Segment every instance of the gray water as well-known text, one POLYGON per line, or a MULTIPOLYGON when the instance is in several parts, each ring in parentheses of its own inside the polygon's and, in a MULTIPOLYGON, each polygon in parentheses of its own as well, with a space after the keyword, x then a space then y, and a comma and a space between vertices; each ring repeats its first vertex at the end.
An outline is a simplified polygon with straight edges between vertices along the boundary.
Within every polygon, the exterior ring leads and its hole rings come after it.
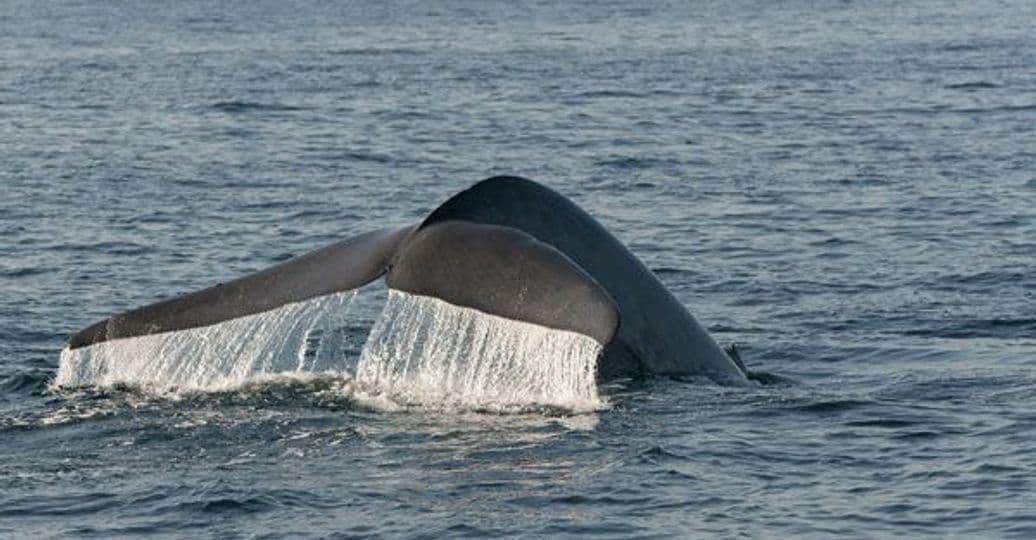
MULTIPOLYGON (((281 538, 560 536, 619 537, 1036 537, 1036 239, 1036 5, 1031 2, 458 2, 3 2, 0 14, 0 538, 281 538), (516 411, 373 407, 345 391, 341 376, 269 377, 220 391, 156 392, 130 384, 54 390, 61 348, 70 334, 114 312, 233 278, 359 232, 418 220, 447 197, 486 176, 520 174, 550 185, 594 214, 649 265, 721 343, 737 342, 750 369, 775 375, 779 382, 744 390, 693 379, 624 381, 599 389, 608 406, 590 412, 531 407, 516 411)), ((381 305, 372 299, 352 307, 346 361, 355 362, 381 305)))

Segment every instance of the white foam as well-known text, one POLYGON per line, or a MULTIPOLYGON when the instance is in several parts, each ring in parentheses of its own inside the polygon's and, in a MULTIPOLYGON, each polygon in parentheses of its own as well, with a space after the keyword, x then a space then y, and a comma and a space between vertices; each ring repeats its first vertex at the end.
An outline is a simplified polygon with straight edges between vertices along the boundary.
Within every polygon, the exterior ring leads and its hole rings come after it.
POLYGON ((380 396, 402 404, 442 404, 499 410, 503 408, 536 404, 579 410, 596 410, 604 405, 598 395, 595 378, 597 362, 602 346, 586 335, 504 318, 453 305, 438 299, 391 290, 386 303, 364 346, 357 370, 357 383, 363 394, 359 398, 376 399, 380 396))
POLYGON ((217 390, 236 387, 263 374, 344 371, 345 321, 356 294, 352 291, 329 295, 283 306, 273 310, 193 329, 107 341, 73 350, 63 349, 57 375, 52 385, 56 387, 104 386, 126 384, 169 390, 217 390))

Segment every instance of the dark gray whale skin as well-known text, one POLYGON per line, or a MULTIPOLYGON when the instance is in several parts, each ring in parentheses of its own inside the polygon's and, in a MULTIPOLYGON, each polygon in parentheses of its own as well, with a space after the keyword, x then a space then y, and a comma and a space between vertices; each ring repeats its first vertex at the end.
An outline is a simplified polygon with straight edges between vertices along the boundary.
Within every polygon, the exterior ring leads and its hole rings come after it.
POLYGON ((415 227, 409 226, 397 229, 386 229, 362 234, 305 254, 272 267, 229 282, 118 314, 89 326, 72 337, 68 345, 72 349, 110 340, 207 326, 231 319, 263 312, 294 302, 357 288, 381 276, 398 248, 415 227))
POLYGON ((616 303, 620 320, 617 334, 606 346, 598 368, 602 377, 643 374, 704 375, 721 382, 740 383, 747 380, 747 373, 734 362, 649 269, 595 219, 562 195, 538 183, 520 177, 500 176, 487 179, 454 196, 431 213, 420 226, 419 230, 443 221, 452 220, 495 225, 520 230, 552 246, 566 255, 602 286, 616 303))
POLYGON ((718 382, 738 384, 748 381, 746 371, 728 355, 646 266, 592 217, 562 195, 531 180, 507 175, 486 179, 450 198, 418 225, 368 233, 339 242, 237 280, 119 314, 89 326, 69 339, 71 350, 111 340, 205 326, 319 296, 357 288, 384 275, 390 288, 437 298, 499 316, 589 335, 605 346, 597 368, 599 378, 647 375, 705 375, 718 382))
POLYGON ((448 302, 504 317, 583 334, 605 345, 612 340, 619 322, 619 313, 613 300, 595 280, 563 253, 525 233, 512 228, 461 221, 449 220, 435 223, 414 232, 393 260, 386 277, 389 288, 425 296, 432 296, 448 302))

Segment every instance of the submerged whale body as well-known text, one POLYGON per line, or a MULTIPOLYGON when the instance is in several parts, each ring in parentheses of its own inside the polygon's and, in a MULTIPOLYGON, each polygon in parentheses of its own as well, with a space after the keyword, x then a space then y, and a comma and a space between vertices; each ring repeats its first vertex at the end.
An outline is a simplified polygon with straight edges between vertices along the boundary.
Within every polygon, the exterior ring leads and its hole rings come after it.
POLYGON ((592 217, 561 194, 528 179, 500 176, 484 180, 450 198, 418 224, 371 232, 350 238, 234 281, 118 314, 88 327, 70 338, 68 348, 74 350, 116 340, 198 328, 268 311, 293 303, 355 289, 384 276, 389 289, 436 299, 500 317, 586 335, 604 347, 597 364, 597 378, 653 374, 676 375, 704 375, 723 383, 744 383, 749 375, 735 353, 728 355, 643 263, 592 217))

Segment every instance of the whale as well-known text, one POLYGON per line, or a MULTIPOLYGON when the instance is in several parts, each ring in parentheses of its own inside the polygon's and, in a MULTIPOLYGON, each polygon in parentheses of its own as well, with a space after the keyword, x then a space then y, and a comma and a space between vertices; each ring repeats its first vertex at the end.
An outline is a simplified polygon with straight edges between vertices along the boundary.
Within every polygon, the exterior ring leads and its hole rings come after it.
POLYGON ((74 350, 110 341, 203 327, 327 295, 354 290, 382 278, 389 289, 432 298, 499 317, 582 334, 602 345, 596 375, 599 380, 651 376, 703 376, 722 384, 744 384, 752 378, 735 348, 723 348, 644 263, 593 217, 563 195, 540 183, 515 176, 496 176, 481 181, 452 196, 418 223, 359 234, 237 279, 110 316, 72 335, 66 347, 74 350))

